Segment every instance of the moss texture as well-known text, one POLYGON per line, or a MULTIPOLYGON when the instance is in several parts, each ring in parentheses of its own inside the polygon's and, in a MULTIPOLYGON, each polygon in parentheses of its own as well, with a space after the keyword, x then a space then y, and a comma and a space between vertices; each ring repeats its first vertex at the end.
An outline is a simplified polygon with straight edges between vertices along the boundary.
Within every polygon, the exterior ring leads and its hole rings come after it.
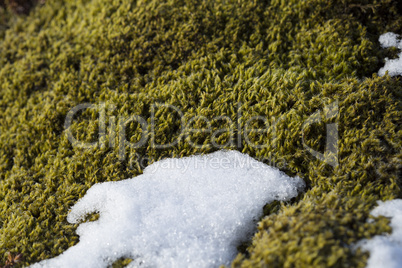
MULTIPOLYGON (((233 267, 364 267, 368 254, 350 249, 355 241, 391 230, 387 219, 381 218, 370 224, 366 222, 376 201, 401 197, 402 119, 401 109, 402 85, 400 77, 379 77, 375 74, 383 64, 383 57, 392 55, 396 51, 381 50, 377 41, 380 34, 390 31, 402 34, 402 6, 397 0, 374 1, 328 0, 216 1, 176 0, 164 1, 90 0, 66 1, 54 0, 34 8, 28 16, 16 16, 0 7, 0 257, 6 258, 8 252, 25 254, 24 266, 57 255, 79 241, 75 231, 76 225, 67 224, 66 217, 69 209, 94 183, 120 180, 139 175, 146 164, 167 157, 180 157, 217 150, 212 139, 228 149, 235 149, 277 165, 288 174, 301 176, 308 184, 308 190, 295 201, 260 208, 265 214, 258 224, 258 231, 248 244, 247 250, 239 254, 233 263, 233 267), (156 102, 173 105, 182 111, 184 120, 201 115, 209 119, 223 115, 232 120, 212 120, 211 131, 222 129, 222 124, 232 128, 235 135, 227 133, 214 137, 207 133, 188 133, 187 139, 181 136, 179 116, 165 107, 157 109, 158 124, 153 138, 156 143, 168 143, 180 138, 176 146, 166 149, 156 149, 150 140, 140 148, 133 148, 116 138, 114 147, 109 141, 114 129, 118 134, 119 128, 111 119, 138 115, 150 119, 151 108, 156 102), (68 111, 80 103, 106 104, 107 146, 88 149, 73 147, 65 134, 64 123, 68 111), (307 145, 319 151, 325 148, 325 127, 326 123, 337 123, 339 134, 339 166, 333 167, 315 158, 303 147, 302 134, 307 145), (335 118, 325 119, 302 130, 303 124, 310 116, 334 101, 338 101, 339 111, 335 118), (244 123, 253 116, 262 116, 268 119, 266 134, 244 133, 244 123), (266 146, 260 150, 237 137, 247 135, 253 143, 266 146), (189 141, 202 145, 196 149, 189 141), (240 120, 237 107, 241 108, 240 120)), ((75 118, 71 127, 73 135, 81 141, 96 141, 99 133, 99 112, 89 108, 75 118)), ((140 124, 132 123, 126 128, 126 135, 132 143, 141 139, 140 124)), ((193 122, 194 129, 205 127, 201 119, 193 122)), ((126 260, 114 265, 122 267, 126 260)))

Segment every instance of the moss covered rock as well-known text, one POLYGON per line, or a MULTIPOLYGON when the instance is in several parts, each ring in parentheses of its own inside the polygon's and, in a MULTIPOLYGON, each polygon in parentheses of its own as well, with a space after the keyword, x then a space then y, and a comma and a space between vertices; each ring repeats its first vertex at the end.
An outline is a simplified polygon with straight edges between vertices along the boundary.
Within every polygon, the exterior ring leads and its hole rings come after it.
POLYGON ((384 217, 370 224, 366 221, 376 201, 401 197, 401 113, 402 83, 400 77, 377 76, 376 72, 383 64, 383 58, 396 52, 380 49, 377 39, 380 34, 390 31, 402 33, 402 8, 398 1, 309 0, 305 1, 181 1, 102 1, 98 0, 68 1, 55 0, 36 7, 28 16, 18 17, 0 8, 0 256, 6 257, 8 251, 25 255, 25 265, 58 255, 78 241, 74 225, 67 224, 66 217, 69 209, 94 183, 126 179, 138 175, 148 164, 166 157, 180 157, 209 152, 222 148, 238 150, 278 167, 290 175, 299 175, 309 184, 306 193, 294 201, 266 207, 255 235, 233 263, 235 267, 364 267, 368 253, 352 251, 351 245, 360 239, 391 231, 384 217), (337 126, 337 151, 334 162, 322 161, 311 153, 327 150, 327 131, 329 123, 337 126), (94 105, 75 114, 68 132, 65 128, 66 117, 72 109, 83 103, 94 105), (70 141, 66 132, 81 142, 97 144, 83 149, 70 141), (125 122, 133 115, 141 117, 148 123, 146 129, 138 121, 125 122), (324 115, 329 106, 337 109, 329 116, 324 115), (145 138, 144 146, 131 146, 145 138), (152 118, 156 120, 155 130, 150 129, 152 118), (307 124, 314 114, 320 119, 307 124), (249 128, 261 128, 264 132, 253 131, 249 128), (188 127, 182 130, 183 121, 188 127))

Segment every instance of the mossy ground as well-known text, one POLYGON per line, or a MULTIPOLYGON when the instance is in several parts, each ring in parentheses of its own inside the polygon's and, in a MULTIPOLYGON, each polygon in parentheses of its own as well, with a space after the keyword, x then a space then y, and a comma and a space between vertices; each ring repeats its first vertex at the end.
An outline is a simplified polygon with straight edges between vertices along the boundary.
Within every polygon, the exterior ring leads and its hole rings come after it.
MULTIPOLYGON (((281 164, 281 169, 290 175, 299 175, 308 183, 308 190, 293 202, 271 205, 264 209, 265 215, 258 224, 258 230, 246 251, 238 255, 232 266, 239 267, 363 267, 369 254, 351 250, 352 243, 391 230, 384 217, 370 224, 366 222, 376 201, 401 197, 401 111, 402 83, 400 77, 379 77, 375 74, 383 64, 383 58, 396 52, 380 49, 377 41, 380 34, 390 31, 402 34, 402 8, 399 1, 306 0, 270 1, 179 1, 107 1, 96 0, 66 1, 54 0, 34 9, 28 16, 16 16, 0 9, 0 256, 7 257, 6 251, 25 254, 25 265, 58 255, 78 241, 74 225, 67 224, 66 217, 69 209, 94 183, 126 179, 141 174, 145 158, 154 161, 167 157, 180 157, 217 150, 211 144, 214 137, 223 148, 239 150, 259 159, 281 164), (174 147, 163 149, 153 147, 150 138, 145 146, 135 149, 126 146, 124 161, 120 155, 119 140, 112 146, 83 149, 72 146, 65 134, 64 123, 67 113, 75 106, 84 102, 116 106, 105 113, 107 119, 133 115, 149 118, 152 104, 165 103, 179 108, 186 119, 202 115, 209 119, 223 115, 238 123, 237 106, 241 107, 241 128, 227 120, 215 120, 211 126, 212 131, 222 128, 225 123, 234 130, 234 143, 229 143, 231 136, 226 132, 216 138, 207 133, 190 133, 174 147), (302 146, 302 124, 313 114, 334 101, 339 102, 338 116, 310 126, 303 133, 308 146, 322 151, 325 145, 325 123, 337 123, 339 134, 339 166, 333 167, 315 158, 302 146), (253 116, 262 116, 268 119, 265 134, 249 133, 252 143, 266 146, 260 150, 243 140, 239 145, 236 137, 244 136, 244 123, 253 116), (189 140, 204 145, 199 148, 190 147, 189 140)), ((99 125, 98 110, 88 109, 77 117, 70 128, 78 140, 97 141, 99 125)), ((179 118, 168 109, 159 109, 156 115, 159 120, 154 139, 158 143, 168 143, 180 137, 179 118)), ((140 124, 131 123, 125 133, 132 143, 141 139, 140 124)), ((107 142, 113 127, 118 134, 118 126, 108 123, 107 142)), ((193 123, 195 129, 205 127, 201 119, 193 123)))

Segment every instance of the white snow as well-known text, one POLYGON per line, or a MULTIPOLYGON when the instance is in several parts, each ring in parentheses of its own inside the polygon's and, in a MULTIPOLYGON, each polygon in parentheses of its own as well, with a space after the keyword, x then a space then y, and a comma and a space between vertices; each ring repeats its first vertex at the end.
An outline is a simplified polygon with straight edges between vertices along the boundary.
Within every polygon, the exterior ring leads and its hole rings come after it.
POLYGON ((143 175, 117 182, 108 182, 95 185, 88 190, 85 196, 73 206, 67 218, 70 223, 79 223, 86 215, 98 211, 100 216, 97 221, 81 223, 77 230, 80 240, 78 244, 70 248, 59 256, 33 265, 30 267, 97 267, 106 267, 121 257, 134 259, 129 267, 217 267, 222 264, 229 265, 237 253, 236 247, 240 242, 250 238, 265 204, 274 200, 287 200, 296 196, 305 185, 302 179, 289 177, 280 171, 255 160, 247 155, 234 151, 219 151, 212 154, 178 159, 168 159, 157 162, 146 168, 143 175))
POLYGON ((398 35, 394 33, 390 32, 384 34, 379 37, 379 41, 383 48, 394 47, 402 48, 402 44, 396 39, 398 39, 398 35))
POLYGON ((402 268, 402 199, 397 199, 385 202, 378 201, 379 206, 374 209, 371 213, 375 217, 382 215, 391 219, 392 234, 388 235, 375 236, 375 237, 369 240, 364 240, 358 243, 357 246, 361 246, 363 250, 366 250, 370 252, 370 256, 367 264, 367 268, 376 268, 380 267, 395 268, 402 268))
MULTIPOLYGON (((380 69, 378 73, 381 76, 385 75, 386 71, 388 71, 389 76, 393 76, 402 75, 402 51, 398 54, 399 58, 397 59, 386 59, 385 66, 380 69)), ((379 41, 383 48, 394 47, 396 47, 402 50, 402 40, 398 40, 398 35, 394 33, 390 32, 389 32, 380 36, 379 41)))

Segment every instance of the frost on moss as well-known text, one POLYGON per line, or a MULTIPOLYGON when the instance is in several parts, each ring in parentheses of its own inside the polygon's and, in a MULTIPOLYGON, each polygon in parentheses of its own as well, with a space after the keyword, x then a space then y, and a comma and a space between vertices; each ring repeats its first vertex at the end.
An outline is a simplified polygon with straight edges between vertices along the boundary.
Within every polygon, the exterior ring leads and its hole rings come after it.
MULTIPOLYGON (((0 256, 6 257, 6 251, 24 253, 27 264, 56 256, 78 241, 74 227, 66 222, 67 211, 94 183, 126 179, 142 173, 142 166, 165 157, 180 157, 213 151, 211 136, 204 133, 189 133, 188 140, 181 140, 174 148, 156 149, 149 143, 140 148, 123 147, 126 156, 121 160, 118 145, 84 149, 73 147, 65 135, 64 122, 69 110, 81 103, 105 104, 107 119, 133 115, 149 118, 152 104, 165 103, 179 108, 187 119, 197 116, 209 118, 224 115, 237 122, 236 106, 241 108, 241 127, 233 126, 238 137, 248 119, 258 115, 267 118, 268 132, 261 136, 251 132, 248 136, 253 143, 267 145, 262 150, 245 143, 229 143, 229 135, 220 135, 219 142, 227 149, 235 149, 271 163, 281 163, 281 169, 289 175, 298 175, 308 182, 308 191, 300 198, 291 203, 282 204, 259 222, 259 231, 253 238, 247 251, 237 257, 232 265, 246 267, 268 265, 273 267, 294 266, 336 267, 349 266, 364 267, 367 253, 353 252, 348 245, 391 229, 384 218, 367 225, 370 210, 378 199, 385 200, 400 196, 401 130, 401 109, 402 87, 400 77, 376 76, 389 51, 382 51, 378 42, 380 34, 390 31, 401 35, 401 9, 398 1, 311 0, 307 1, 125 1, 67 1, 55 0, 33 9, 29 16, 23 17, 8 14, 0 20, 0 256), (325 145, 325 123, 337 123, 339 134, 339 165, 334 168, 316 159, 303 146, 301 132, 305 119, 334 101, 339 101, 339 116, 309 126, 304 132, 305 145, 322 152, 325 145), (199 149, 189 145, 189 140, 201 145, 199 149)), ((96 141, 99 128, 98 110, 88 109, 75 118, 70 130, 81 141, 96 141)), ((171 142, 179 136, 178 119, 167 109, 159 109, 158 123, 154 139, 158 142, 171 142)), ((126 135, 133 143, 140 138, 140 126, 132 123, 126 130, 126 135)), ((212 132, 219 129, 223 123, 221 119, 211 125, 212 132)), ((194 122, 195 127, 202 128, 202 122, 194 122)), ((108 128, 119 128, 108 121, 108 128)))

